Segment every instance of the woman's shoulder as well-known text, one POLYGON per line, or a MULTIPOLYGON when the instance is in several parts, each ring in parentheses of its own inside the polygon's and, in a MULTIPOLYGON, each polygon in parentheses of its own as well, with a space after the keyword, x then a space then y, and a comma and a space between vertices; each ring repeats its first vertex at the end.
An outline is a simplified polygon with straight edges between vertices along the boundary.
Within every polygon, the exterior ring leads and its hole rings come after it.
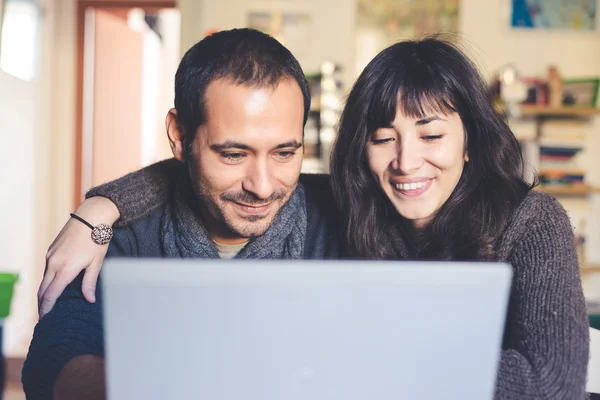
POLYGON ((530 190, 517 207, 510 218, 510 225, 524 229, 533 223, 547 221, 555 221, 568 220, 569 218, 565 209, 556 198, 546 193, 540 192, 536 190, 530 190))
POLYGON ((550 195, 534 190, 530 190, 513 212, 503 236, 503 246, 507 251, 523 241, 527 241, 536 242, 533 244, 541 244, 544 242, 551 242, 555 243, 570 239, 573 235, 573 229, 570 220, 566 211, 556 198, 550 195))

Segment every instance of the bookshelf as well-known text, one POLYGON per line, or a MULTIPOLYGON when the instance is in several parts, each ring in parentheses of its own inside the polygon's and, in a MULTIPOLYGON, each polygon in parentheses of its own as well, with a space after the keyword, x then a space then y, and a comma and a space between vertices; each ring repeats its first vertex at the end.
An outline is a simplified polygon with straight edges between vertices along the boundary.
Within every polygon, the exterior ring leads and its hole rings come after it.
POLYGON ((538 117, 552 118, 555 117, 580 117, 600 115, 600 108, 568 106, 553 108, 543 105, 518 105, 518 111, 521 116, 538 117))
POLYGON ((520 143, 527 162, 538 175, 542 184, 536 189, 558 197, 583 197, 600 193, 600 186, 590 184, 587 180, 589 169, 581 165, 581 154, 586 152, 589 143, 588 136, 594 133, 592 128, 595 117, 600 115, 600 108, 567 106, 553 108, 543 105, 514 105, 507 108, 508 122, 520 143))
POLYGON ((545 105, 509 105, 505 109, 509 125, 519 141, 526 161, 530 168, 531 177, 536 173, 542 183, 535 190, 549 194, 557 198, 569 214, 579 244, 578 249, 582 277, 587 281, 600 273, 600 260, 599 256, 600 236, 594 227, 598 224, 600 212, 600 175, 594 173, 599 169, 600 161, 596 155, 600 144, 599 125, 600 119, 600 108, 567 106, 553 108, 545 105))
POLYGON ((581 265, 580 268, 581 272, 584 273, 600 273, 600 265, 581 265))
POLYGON ((302 173, 329 173, 329 156, 335 136, 335 126, 338 121, 341 110, 341 100, 342 83, 339 75, 340 67, 331 61, 326 61, 321 64, 320 72, 306 76, 311 94, 311 101, 308 118, 304 132, 304 160, 302 168, 302 173))

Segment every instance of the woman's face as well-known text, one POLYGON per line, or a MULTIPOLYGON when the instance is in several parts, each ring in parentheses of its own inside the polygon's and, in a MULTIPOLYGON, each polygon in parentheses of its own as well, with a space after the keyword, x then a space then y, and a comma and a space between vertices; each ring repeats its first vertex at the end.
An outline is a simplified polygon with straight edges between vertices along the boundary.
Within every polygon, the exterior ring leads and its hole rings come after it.
POLYGON ((428 224, 450 196, 459 180, 468 157, 465 147, 465 134, 462 122, 457 112, 447 115, 434 112, 428 113, 422 118, 411 118, 403 115, 399 106, 395 118, 388 127, 383 127, 374 132, 368 143, 368 158, 371 171, 381 187, 399 214, 412 222, 415 227, 420 228, 428 224))

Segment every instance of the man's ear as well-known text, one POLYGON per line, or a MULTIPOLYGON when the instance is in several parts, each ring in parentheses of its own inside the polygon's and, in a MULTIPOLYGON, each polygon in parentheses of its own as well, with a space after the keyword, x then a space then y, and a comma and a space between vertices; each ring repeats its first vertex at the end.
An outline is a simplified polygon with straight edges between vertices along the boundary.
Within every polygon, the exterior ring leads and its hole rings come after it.
POLYGON ((171 108, 166 116, 165 125, 169 142, 173 154, 176 159, 180 161, 185 161, 186 157, 185 144, 185 133, 179 123, 178 124, 177 112, 175 108, 171 108))

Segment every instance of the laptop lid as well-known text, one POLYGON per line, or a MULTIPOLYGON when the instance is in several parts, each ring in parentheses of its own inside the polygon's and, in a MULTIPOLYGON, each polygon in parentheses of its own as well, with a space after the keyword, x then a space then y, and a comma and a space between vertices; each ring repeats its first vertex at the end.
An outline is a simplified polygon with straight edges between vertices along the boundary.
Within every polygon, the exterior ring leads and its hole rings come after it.
POLYGON ((416 399, 492 399, 511 279, 510 266, 500 263, 234 260, 106 259, 102 275, 107 377, 109 399, 243 399, 247 400, 416 399))

